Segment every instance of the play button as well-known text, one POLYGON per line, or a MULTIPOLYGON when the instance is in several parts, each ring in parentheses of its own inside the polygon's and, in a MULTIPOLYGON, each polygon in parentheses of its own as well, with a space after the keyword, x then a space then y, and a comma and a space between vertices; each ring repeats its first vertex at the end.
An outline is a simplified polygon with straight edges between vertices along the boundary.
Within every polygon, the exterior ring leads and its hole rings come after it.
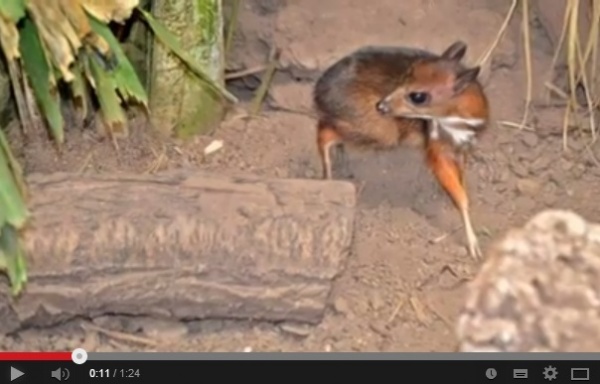
POLYGON ((10 378, 11 382, 24 375, 24 372, 21 371, 11 366, 10 371, 10 378))

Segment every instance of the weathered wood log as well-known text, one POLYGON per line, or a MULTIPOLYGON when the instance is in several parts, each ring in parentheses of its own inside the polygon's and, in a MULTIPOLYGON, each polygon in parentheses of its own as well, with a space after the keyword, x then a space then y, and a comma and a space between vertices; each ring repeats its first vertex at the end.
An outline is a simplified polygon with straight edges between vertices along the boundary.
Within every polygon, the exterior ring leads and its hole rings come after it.
POLYGON ((30 279, 24 295, 14 302, 8 297, 6 284, 0 284, 0 332, 10 332, 24 326, 46 326, 78 316, 94 317, 109 314, 144 315, 185 319, 223 318, 274 321, 294 321, 315 324, 322 319, 333 280, 342 271, 352 244, 356 190, 352 183, 339 181, 267 179, 251 176, 226 176, 200 172, 189 173, 177 172, 151 176, 135 175, 86 176, 63 174, 30 177, 32 224, 25 237, 30 279))

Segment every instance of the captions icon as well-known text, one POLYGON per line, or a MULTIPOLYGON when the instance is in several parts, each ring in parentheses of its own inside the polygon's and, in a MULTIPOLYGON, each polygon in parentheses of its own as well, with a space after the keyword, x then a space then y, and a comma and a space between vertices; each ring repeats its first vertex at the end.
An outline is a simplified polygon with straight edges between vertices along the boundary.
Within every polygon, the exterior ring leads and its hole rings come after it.
POLYGON ((513 378, 516 379, 527 379, 528 377, 528 370, 526 369, 514 369, 513 372, 513 378))

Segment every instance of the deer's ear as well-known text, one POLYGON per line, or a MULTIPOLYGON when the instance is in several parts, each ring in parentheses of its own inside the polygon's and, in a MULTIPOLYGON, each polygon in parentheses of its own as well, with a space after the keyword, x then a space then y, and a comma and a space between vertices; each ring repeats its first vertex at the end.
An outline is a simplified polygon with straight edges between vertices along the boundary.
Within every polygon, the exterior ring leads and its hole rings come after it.
POLYGON ((468 85, 476 81, 478 76, 480 72, 480 67, 476 66, 471 68, 465 69, 459 72, 456 76, 454 86, 453 88, 455 93, 459 93, 463 91, 468 85))
POLYGON ((459 62, 464 56, 467 50, 467 46, 464 42, 460 41, 456 41, 451 45, 442 53, 441 57, 448 60, 459 62))

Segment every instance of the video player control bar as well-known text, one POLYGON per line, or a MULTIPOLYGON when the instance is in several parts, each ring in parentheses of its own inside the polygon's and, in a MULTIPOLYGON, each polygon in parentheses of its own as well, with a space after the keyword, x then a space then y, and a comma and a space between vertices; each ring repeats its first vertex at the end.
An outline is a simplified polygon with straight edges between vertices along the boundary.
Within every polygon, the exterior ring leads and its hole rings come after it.
POLYGON ((345 354, 325 353, 321 354, 263 353, 203 353, 199 354, 131 353, 88 353, 83 349, 79 348, 69 352, 0 352, 0 383, 29 384, 56 382, 71 384, 104 382, 117 383, 123 382, 152 383, 172 382, 176 376, 177 384, 198 383, 200 378, 218 377, 219 381, 239 381, 241 374, 244 378, 259 377, 261 382, 270 381, 279 383, 291 375, 301 381, 313 381, 326 374, 331 374, 339 381, 356 380, 363 381, 385 376, 397 377, 399 381, 430 381, 434 382, 455 381, 463 384, 488 382, 492 384, 509 383, 531 384, 540 383, 560 384, 568 382, 600 382, 600 353, 574 360, 571 353, 563 359, 551 359, 552 354, 528 354, 526 359, 506 359, 506 354, 447 354, 445 359, 439 358, 440 354, 345 354))

